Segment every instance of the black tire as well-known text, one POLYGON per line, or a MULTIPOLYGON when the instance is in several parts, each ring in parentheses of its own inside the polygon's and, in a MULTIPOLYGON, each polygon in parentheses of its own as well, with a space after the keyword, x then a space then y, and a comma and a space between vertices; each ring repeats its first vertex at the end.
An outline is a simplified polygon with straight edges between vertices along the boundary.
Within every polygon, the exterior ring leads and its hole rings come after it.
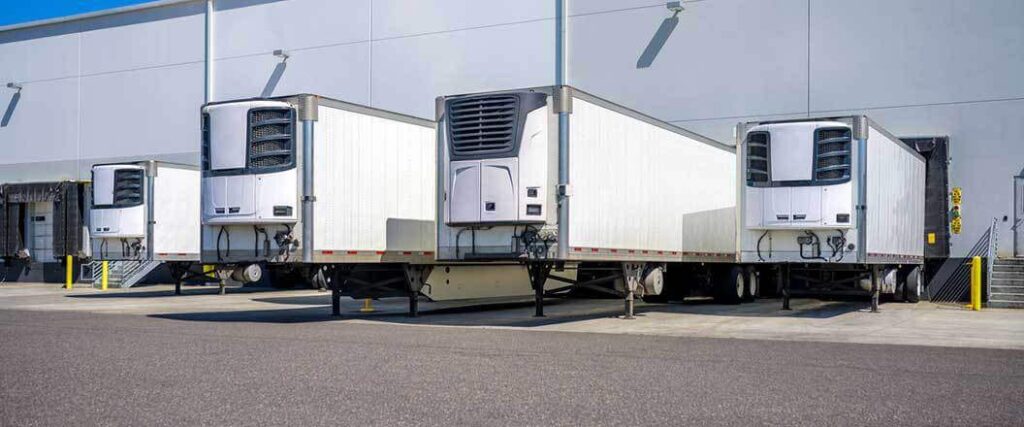
POLYGON ((722 304, 739 304, 742 300, 746 292, 745 277, 746 273, 741 267, 735 266, 723 270, 714 286, 715 292, 715 301, 722 304))
POLYGON ((923 292, 923 282, 921 274, 921 267, 914 267, 907 275, 907 277, 904 283, 903 296, 903 301, 909 303, 916 303, 920 301, 921 295, 923 292))
POLYGON ((746 270, 745 284, 744 301, 754 301, 759 296, 760 288, 760 275, 755 267, 749 266, 746 270))

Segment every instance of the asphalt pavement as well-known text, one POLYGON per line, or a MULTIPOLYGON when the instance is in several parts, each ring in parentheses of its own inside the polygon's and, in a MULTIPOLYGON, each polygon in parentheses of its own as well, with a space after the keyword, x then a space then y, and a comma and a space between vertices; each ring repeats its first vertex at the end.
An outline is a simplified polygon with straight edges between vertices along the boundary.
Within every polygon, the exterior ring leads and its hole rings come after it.
POLYGON ((0 310, 0 425, 544 425, 966 425, 1021 425, 1024 418, 1024 352, 1011 350, 655 336, 327 321, 291 323, 195 321, 162 317, 78 312, 0 310))

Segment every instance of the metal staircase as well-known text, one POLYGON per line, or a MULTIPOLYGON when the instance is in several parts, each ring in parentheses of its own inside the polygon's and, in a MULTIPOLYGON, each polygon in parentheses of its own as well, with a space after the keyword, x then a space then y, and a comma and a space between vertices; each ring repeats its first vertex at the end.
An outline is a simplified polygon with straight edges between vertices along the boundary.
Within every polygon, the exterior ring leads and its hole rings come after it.
POLYGON ((993 264, 990 290, 989 307, 998 308, 1024 308, 1024 259, 1016 258, 1018 259, 996 259, 993 264))
MULTIPOLYGON (((120 261, 108 261, 108 286, 117 286, 123 288, 130 288, 148 275, 155 269, 160 266, 163 262, 152 260, 120 260, 120 261)), ((91 265, 93 284, 100 285, 102 278, 102 261, 92 261, 91 265)))

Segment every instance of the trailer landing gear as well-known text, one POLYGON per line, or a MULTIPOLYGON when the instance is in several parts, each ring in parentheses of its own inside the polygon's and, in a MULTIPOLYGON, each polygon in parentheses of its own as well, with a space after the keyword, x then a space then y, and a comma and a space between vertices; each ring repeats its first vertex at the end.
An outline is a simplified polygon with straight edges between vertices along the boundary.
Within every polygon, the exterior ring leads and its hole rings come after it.
POLYGON ((544 286, 548 278, 554 263, 546 261, 539 262, 527 262, 526 265, 532 289, 534 290, 535 302, 534 300, 535 312, 534 317, 544 317, 544 301, 545 293, 544 286))
POLYGON ((871 313, 879 313, 879 307, 880 287, 879 278, 880 274, 878 266, 873 265, 870 270, 871 282, 871 313))
POLYGON ((418 317, 418 301, 419 295, 422 289, 426 284, 428 278, 432 270, 430 266, 407 265, 403 265, 403 272, 407 282, 409 303, 409 317, 418 317))
POLYGON ((622 318, 626 320, 630 320, 635 319, 635 293, 644 291, 641 283, 646 267, 644 263, 622 263, 622 272, 626 287, 625 291, 624 308, 624 314, 622 318))
POLYGON ((791 296, 790 289, 790 283, 791 281, 789 264, 785 264, 779 268, 776 276, 779 281, 778 286, 781 290, 783 298, 783 305, 782 310, 791 310, 790 303, 791 296))
POLYGON ((409 317, 418 317, 418 298, 432 270, 431 266, 401 264, 397 266, 393 264, 385 267, 359 267, 357 276, 357 266, 351 265, 323 266, 317 274, 321 274, 324 279, 324 287, 331 289, 332 311, 332 316, 341 316, 340 300, 343 292, 346 288, 350 297, 357 298, 373 298, 402 296, 408 298, 409 304, 409 317))

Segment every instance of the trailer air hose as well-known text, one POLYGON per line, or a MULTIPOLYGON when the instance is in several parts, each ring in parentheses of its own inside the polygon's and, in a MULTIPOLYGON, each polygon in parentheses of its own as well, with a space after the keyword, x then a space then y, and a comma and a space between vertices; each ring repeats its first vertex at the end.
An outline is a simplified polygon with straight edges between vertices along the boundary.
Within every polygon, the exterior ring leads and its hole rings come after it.
POLYGON ((270 257, 270 251, 269 236, 265 228, 263 228, 253 225, 254 235, 254 256, 259 258, 259 236, 261 232, 264 237, 263 241, 264 245, 264 251, 265 257, 270 257))
POLYGON ((811 238, 811 242, 806 244, 800 242, 798 237, 798 241, 800 256, 803 259, 809 259, 822 260, 827 262, 829 260, 821 256, 820 255, 820 238, 816 234, 809 230, 805 230, 804 232, 807 237, 811 238), (812 248, 811 256, 806 256, 804 252, 804 246, 811 246, 812 248), (818 255, 814 255, 816 251, 818 255), (817 251, 814 249, 817 248, 817 251))
POLYGON ((217 257, 218 261, 223 261, 223 258, 221 254, 221 241, 222 235, 226 237, 226 243, 227 245, 225 255, 226 257, 230 257, 230 252, 231 248, 230 241, 230 233, 226 230, 225 226, 221 226, 220 230, 217 235, 216 248, 217 257))
POLYGON ((846 244, 845 231, 837 228, 838 238, 837 242, 834 246, 830 238, 828 242, 829 246, 833 249, 833 253, 830 259, 836 262, 842 261, 846 253, 843 250, 846 244), (836 257, 838 254, 838 258, 836 257))
MULTIPOLYGON (((761 250, 761 244, 763 239, 769 234, 769 230, 765 230, 763 234, 761 235, 757 241, 756 248, 756 250, 759 261, 763 262, 766 260, 762 257, 761 250)), ((768 256, 771 257, 771 255, 768 256)))
MULTIPOLYGON (((287 261, 290 257, 290 247, 296 241, 292 235, 292 230, 291 226, 287 224, 282 224, 286 227, 286 231, 278 231, 275 235, 274 241, 279 245, 279 256, 284 256, 283 261, 287 261)), ((269 256, 269 242, 266 242, 267 250, 269 256)))

